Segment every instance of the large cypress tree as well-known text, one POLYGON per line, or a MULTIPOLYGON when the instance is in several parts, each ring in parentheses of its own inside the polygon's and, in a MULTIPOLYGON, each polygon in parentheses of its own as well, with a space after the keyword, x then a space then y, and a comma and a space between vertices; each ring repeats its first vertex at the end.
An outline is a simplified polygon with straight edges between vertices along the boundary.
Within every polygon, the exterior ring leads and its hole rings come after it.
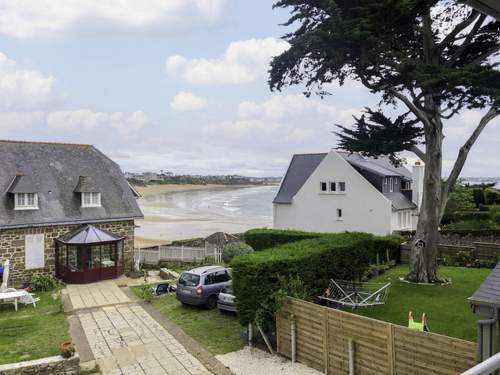
POLYGON ((416 236, 427 241, 424 248, 413 245, 408 279, 417 282, 440 282, 437 263, 438 229, 449 194, 461 172, 470 150, 487 124, 500 113, 500 75, 497 55, 500 50, 500 22, 454 0, 279 0, 273 6, 290 9, 291 16, 285 25, 297 28, 284 36, 291 46, 287 51, 274 58, 271 64, 269 83, 272 90, 279 90, 288 85, 302 84, 306 87, 305 94, 327 95, 329 84, 335 81, 342 85, 347 78, 360 81, 365 87, 382 98, 378 108, 367 109, 365 114, 357 118, 354 129, 341 127, 340 146, 370 155, 386 154, 396 163, 400 161, 397 153, 405 150, 412 151, 425 162, 424 189, 416 236), (465 139, 450 174, 446 180, 442 180, 442 163, 443 121, 451 119, 463 110, 482 109, 484 114, 469 137, 465 139), (388 106, 401 112, 394 120, 383 113, 388 106))

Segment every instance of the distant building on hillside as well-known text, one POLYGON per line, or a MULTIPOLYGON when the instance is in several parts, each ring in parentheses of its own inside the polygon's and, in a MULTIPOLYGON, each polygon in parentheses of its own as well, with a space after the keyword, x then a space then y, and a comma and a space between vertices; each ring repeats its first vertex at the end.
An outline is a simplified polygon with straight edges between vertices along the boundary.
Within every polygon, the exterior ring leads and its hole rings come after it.
POLYGON ((413 167, 413 173, 404 167, 394 167, 387 157, 373 158, 338 150, 332 150, 328 153, 308 154, 297 154, 293 156, 273 203, 274 228, 322 232, 333 232, 354 231, 367 232, 381 235, 391 233, 396 230, 412 230, 416 228, 418 209, 422 199, 423 181, 423 165, 417 164, 413 167))

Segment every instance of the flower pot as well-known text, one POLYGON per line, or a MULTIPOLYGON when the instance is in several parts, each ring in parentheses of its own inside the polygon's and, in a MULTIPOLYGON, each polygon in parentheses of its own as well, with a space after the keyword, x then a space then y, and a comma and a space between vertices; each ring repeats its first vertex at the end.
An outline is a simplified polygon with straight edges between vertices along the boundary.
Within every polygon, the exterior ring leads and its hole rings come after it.
POLYGON ((70 342, 63 342, 65 343, 61 344, 61 356, 64 358, 69 358, 73 356, 75 352, 75 348, 74 345, 70 342))

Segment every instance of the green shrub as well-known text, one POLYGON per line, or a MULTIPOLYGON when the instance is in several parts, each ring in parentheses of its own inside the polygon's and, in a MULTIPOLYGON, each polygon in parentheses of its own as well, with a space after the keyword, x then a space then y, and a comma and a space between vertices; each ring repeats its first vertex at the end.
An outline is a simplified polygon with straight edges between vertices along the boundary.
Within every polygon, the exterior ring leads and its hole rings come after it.
POLYGON ((52 275, 40 273, 41 272, 34 272, 31 278, 31 285, 33 288, 33 290, 38 292, 45 291, 51 291, 55 289, 57 287, 58 283, 57 279, 55 279, 52 275))
POLYGON ((153 295, 151 291, 151 285, 145 284, 141 284, 143 285, 138 286, 138 296, 150 304, 153 298, 153 295))
POLYGON ((228 264, 232 261, 234 257, 245 254, 250 253, 254 251, 252 247, 249 245, 245 243, 241 242, 234 242, 228 244, 223 248, 222 257, 223 261, 227 264, 228 264))
POLYGON ((485 220, 489 220, 490 216, 489 212, 481 211, 458 211, 453 214, 452 222, 467 221, 471 221, 475 220, 478 221, 485 220))
POLYGON ((252 229, 244 233, 245 242, 249 245, 256 251, 273 248, 279 245, 299 241, 306 239, 317 238, 325 234, 307 232, 286 230, 264 229, 252 229))
POLYGON ((499 203, 500 203, 500 193, 498 190, 489 188, 491 189, 486 189, 484 195, 485 193, 485 203, 488 205, 493 205, 499 203))
POLYGON ((499 225, 500 225, 500 212, 495 212, 492 214, 492 218, 495 223, 499 225))
POLYGON ((481 188, 474 188, 472 191, 474 203, 475 203, 476 207, 485 203, 485 194, 483 189, 481 188))
POLYGON ((370 258, 370 263, 376 264, 378 259, 382 263, 386 263, 389 261, 394 261, 399 264, 400 258, 400 245, 405 242, 405 238, 397 234, 385 236, 375 236, 373 239, 372 255, 370 258), (389 256, 389 259, 386 257, 389 256))
POLYGON ((466 220, 457 222, 448 225, 442 233, 452 233, 464 235, 487 235, 496 234, 500 233, 500 232, 495 230, 497 227, 495 223, 490 220, 466 220))
MULTIPOLYGON (((234 259, 231 265, 233 269, 233 286, 236 298, 240 320, 243 325, 255 320, 257 311, 261 305, 267 302, 269 297, 280 289, 280 277, 299 277, 310 291, 312 296, 320 295, 326 288, 331 278, 342 279, 358 279, 363 276, 369 265, 370 257, 373 253, 373 236, 365 233, 340 233, 323 235, 318 238, 308 239, 286 244, 270 249, 240 256, 234 259)), ((273 317, 269 315, 268 319, 274 321, 273 317)))

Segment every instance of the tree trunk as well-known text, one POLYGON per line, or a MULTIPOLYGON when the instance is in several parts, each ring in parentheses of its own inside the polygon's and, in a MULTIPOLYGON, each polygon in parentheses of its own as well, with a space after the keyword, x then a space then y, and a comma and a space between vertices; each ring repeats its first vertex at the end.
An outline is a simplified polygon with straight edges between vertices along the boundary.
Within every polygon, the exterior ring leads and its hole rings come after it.
POLYGON ((407 277, 408 281, 430 283, 441 282, 438 272, 437 253, 438 238, 439 236, 438 229, 440 221, 441 191, 442 181, 441 177, 442 163, 442 129, 439 125, 434 129, 426 134, 426 155, 424 177, 423 194, 416 234, 413 243, 411 244, 410 271, 407 277))

